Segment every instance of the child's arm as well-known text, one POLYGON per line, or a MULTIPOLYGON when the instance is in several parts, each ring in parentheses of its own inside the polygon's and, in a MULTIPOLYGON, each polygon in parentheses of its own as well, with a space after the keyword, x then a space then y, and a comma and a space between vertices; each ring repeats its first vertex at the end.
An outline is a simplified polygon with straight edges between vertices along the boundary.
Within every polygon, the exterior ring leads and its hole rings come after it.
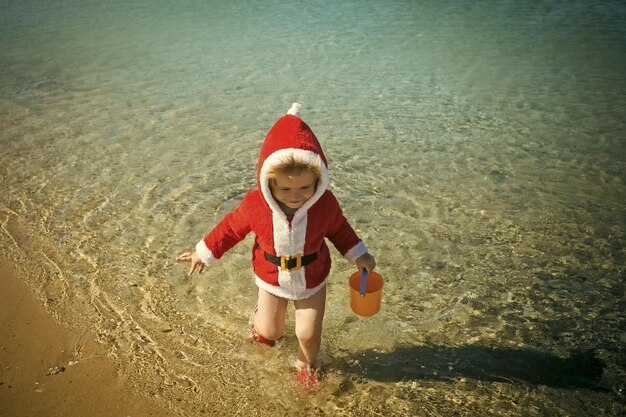
POLYGON ((376 264, 374 257, 369 253, 367 248, 358 236, 343 214, 339 204, 336 199, 332 195, 332 206, 335 212, 328 210, 332 217, 330 226, 326 236, 346 259, 351 262, 355 263, 360 272, 364 268, 369 272, 375 268, 376 264))
POLYGON ((248 215, 250 208, 246 196, 239 206, 223 218, 217 226, 196 245, 196 251, 192 252, 186 252, 178 256, 176 260, 180 262, 191 262, 191 266, 189 271, 189 275, 196 271, 200 274, 205 267, 221 258, 221 256, 239 242, 244 239, 251 229, 248 215))

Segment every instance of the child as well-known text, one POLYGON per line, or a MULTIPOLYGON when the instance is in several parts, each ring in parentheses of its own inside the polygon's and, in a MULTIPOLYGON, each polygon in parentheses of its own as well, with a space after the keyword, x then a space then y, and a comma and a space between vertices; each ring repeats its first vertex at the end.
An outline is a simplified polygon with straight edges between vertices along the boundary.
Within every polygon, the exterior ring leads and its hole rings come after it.
POLYGON ((328 238, 345 258, 356 265, 359 271, 366 269, 371 272, 375 267, 375 260, 344 217, 336 198, 328 189, 329 178, 326 158, 317 139, 307 124, 299 118, 300 104, 294 103, 288 113, 277 121, 267 135, 261 149, 257 172, 257 189, 248 192, 238 207, 231 212, 202 240, 196 246, 196 252, 183 253, 176 260, 180 262, 191 262, 189 275, 220 259, 222 255, 243 239, 251 231, 255 233, 252 257, 255 281, 258 287, 258 301, 253 318, 252 337, 255 341, 271 346, 284 334, 286 311, 289 300, 293 300, 295 307, 295 330, 299 345, 296 364, 298 380, 307 387, 312 387, 317 381, 314 366, 320 347, 326 296, 326 282, 331 266, 330 252, 323 238, 328 238))

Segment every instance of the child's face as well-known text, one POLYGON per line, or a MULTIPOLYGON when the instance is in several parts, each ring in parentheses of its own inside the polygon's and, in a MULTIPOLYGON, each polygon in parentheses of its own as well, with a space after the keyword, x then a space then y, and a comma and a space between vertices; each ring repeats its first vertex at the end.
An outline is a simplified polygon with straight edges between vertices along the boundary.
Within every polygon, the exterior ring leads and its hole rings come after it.
POLYGON ((290 209, 298 209, 313 195, 316 189, 317 177, 311 172, 306 170, 293 174, 280 174, 275 178, 269 182, 272 194, 275 200, 290 209))

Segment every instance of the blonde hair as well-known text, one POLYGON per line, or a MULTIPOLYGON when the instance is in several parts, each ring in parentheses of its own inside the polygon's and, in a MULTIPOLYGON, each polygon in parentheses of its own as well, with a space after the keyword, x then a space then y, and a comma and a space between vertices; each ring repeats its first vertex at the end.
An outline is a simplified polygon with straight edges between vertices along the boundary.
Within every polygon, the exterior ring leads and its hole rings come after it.
POLYGON ((291 155, 272 166, 267 170, 266 177, 269 180, 273 180, 282 175, 292 176, 293 175, 298 175, 306 171, 310 172, 315 176, 318 181, 321 177, 321 170, 319 166, 310 164, 306 162, 295 159, 293 155, 291 155))

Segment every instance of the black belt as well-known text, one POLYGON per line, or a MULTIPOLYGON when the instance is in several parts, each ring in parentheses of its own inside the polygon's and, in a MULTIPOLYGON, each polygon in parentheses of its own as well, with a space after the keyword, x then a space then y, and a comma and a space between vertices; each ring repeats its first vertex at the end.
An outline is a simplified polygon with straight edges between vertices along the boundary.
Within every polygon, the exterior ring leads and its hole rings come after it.
POLYGON ((298 254, 290 256, 284 256, 278 257, 270 254, 266 252, 264 252, 265 259, 275 265, 279 266, 283 270, 289 272, 296 270, 313 262, 317 258, 317 254, 315 253, 310 254, 302 256, 303 255, 298 254))

